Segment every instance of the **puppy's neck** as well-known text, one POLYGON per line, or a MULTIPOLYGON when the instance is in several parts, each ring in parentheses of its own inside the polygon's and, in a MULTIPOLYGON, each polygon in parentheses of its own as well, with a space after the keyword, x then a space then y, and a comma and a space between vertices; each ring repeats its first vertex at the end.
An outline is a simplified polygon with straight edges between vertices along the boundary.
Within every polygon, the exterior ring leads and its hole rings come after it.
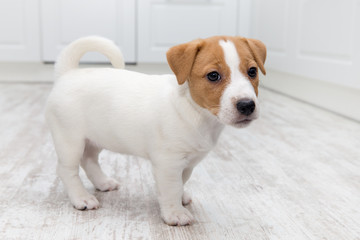
POLYGON ((191 96, 189 89, 188 83, 186 81, 183 85, 178 85, 177 91, 178 99, 176 106, 184 113, 188 113, 188 116, 185 116, 189 124, 194 127, 198 134, 212 142, 212 144, 216 144, 217 140, 221 133, 224 128, 224 124, 219 121, 215 115, 214 115, 208 110, 200 106, 195 102, 191 96))

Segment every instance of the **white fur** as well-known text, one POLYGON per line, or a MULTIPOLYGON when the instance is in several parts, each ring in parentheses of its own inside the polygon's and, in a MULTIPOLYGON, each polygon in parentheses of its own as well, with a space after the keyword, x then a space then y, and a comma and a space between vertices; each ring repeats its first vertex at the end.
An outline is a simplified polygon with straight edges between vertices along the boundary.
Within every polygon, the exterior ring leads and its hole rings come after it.
MULTIPOLYGON (((108 149, 112 151, 139 156, 150 159, 152 163, 154 175, 157 185, 162 216, 165 222, 171 225, 185 225, 192 222, 193 218, 189 211, 181 205, 188 203, 192 200, 183 192, 183 186, 190 176, 193 168, 214 146, 223 127, 214 115, 197 105, 190 96, 187 84, 178 86, 175 76, 171 75, 152 76, 120 69, 100 68, 96 69, 76 69, 77 62, 87 49, 96 50, 103 53, 103 49, 111 50, 114 46, 107 40, 96 37, 81 39, 72 44, 62 52, 56 66, 59 77, 48 99, 46 110, 47 121, 50 127, 59 161, 57 171, 64 184, 73 205, 78 209, 95 209, 99 207, 97 199, 86 191, 78 175, 80 163, 87 175, 97 189, 104 191, 111 190, 118 188, 117 181, 106 176, 102 171, 98 163, 98 154, 103 149, 108 149)), ((118 67, 123 66, 122 57, 117 49, 111 56, 111 62, 116 63, 118 67)), ((107 56, 111 54, 106 50, 107 56)))
POLYGON ((253 91, 238 70, 239 60, 234 45, 230 42, 219 42, 224 50, 227 63, 231 70, 231 82, 221 99, 220 120, 207 110, 197 105, 191 98, 188 83, 178 86, 175 75, 147 75, 120 69, 108 68, 78 69, 77 65, 82 55, 88 51, 98 51, 109 57, 115 68, 123 68, 124 64, 120 50, 109 40, 97 37, 89 37, 80 39, 71 44, 62 52, 56 65, 56 75, 58 79, 48 99, 46 110, 47 121, 50 127, 59 161, 57 171, 64 184, 73 205, 78 209, 95 209, 99 207, 99 201, 86 191, 79 177, 79 164, 84 169, 88 177, 97 189, 104 191, 118 189, 119 183, 114 179, 110 178, 103 173, 98 162, 98 155, 102 149, 139 156, 151 160, 155 177, 162 216, 165 222, 171 225, 186 225, 193 221, 192 214, 181 204, 188 204, 192 200, 183 190, 183 186, 189 178, 195 165, 213 148, 224 126, 221 122, 233 124, 234 108, 229 101, 233 98, 251 98, 256 100, 253 91))
POLYGON ((250 122, 258 117, 259 111, 258 102, 255 91, 248 78, 241 73, 239 69, 240 63, 240 57, 239 57, 235 46, 233 42, 229 41, 220 40, 219 43, 223 50, 226 62, 230 69, 231 75, 230 79, 230 83, 225 89, 221 98, 220 105, 219 120, 225 124, 231 125, 237 127, 243 127, 247 126, 250 122), (256 106, 254 112, 248 117, 240 115, 236 107, 235 103, 242 99, 250 99, 254 101, 256 106), (243 121, 248 120, 250 121, 243 121))

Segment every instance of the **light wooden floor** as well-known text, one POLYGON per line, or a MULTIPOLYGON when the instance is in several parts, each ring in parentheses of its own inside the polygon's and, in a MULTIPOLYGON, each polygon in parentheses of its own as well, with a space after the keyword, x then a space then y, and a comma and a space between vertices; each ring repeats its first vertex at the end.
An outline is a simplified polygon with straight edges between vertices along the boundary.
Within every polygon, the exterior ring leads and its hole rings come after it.
MULTIPOLYGON (((2 83, 0 87, 0 239, 217 239, 282 239, 286 240, 303 239, 360 240, 360 124, 261 88, 262 117, 247 129, 238 130, 230 128, 225 130, 215 150, 196 168, 187 186, 188 191, 192 194, 193 203, 188 207, 196 219, 195 225, 184 227, 169 227, 161 221, 149 164, 146 160, 105 152, 101 156, 101 162, 105 172, 119 180, 122 184, 118 191, 102 193, 97 192, 81 172, 86 188, 100 200, 101 208, 94 211, 78 211, 73 208, 64 192, 63 186, 55 174, 56 157, 48 129, 44 122, 43 111, 45 100, 51 88, 51 84, 16 84, 2 83)), ((352 103, 355 107, 359 107, 359 103, 352 103)))

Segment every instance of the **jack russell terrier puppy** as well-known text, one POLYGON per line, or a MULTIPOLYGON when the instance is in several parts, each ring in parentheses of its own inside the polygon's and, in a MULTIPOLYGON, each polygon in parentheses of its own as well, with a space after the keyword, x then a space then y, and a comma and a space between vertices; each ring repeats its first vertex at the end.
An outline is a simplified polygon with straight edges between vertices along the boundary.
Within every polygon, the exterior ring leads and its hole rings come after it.
POLYGON ((191 202, 191 198, 183 191, 183 186, 188 180, 195 165, 201 161, 215 145, 225 124, 241 129, 258 117, 259 106, 257 101, 259 78, 259 69, 265 75, 264 63, 266 56, 266 48, 262 41, 240 37, 218 36, 209 38, 196 40, 170 48, 167 53, 167 60, 175 75, 149 75, 125 70, 122 54, 112 41, 99 37, 86 37, 73 42, 62 51, 55 65, 56 81, 48 99, 46 109, 46 116, 52 135, 58 157, 57 171, 75 208, 81 210, 99 208, 99 201, 86 191, 79 177, 79 165, 83 168, 87 176, 99 191, 110 191, 118 188, 119 184, 116 180, 105 175, 98 164, 98 156, 102 149, 138 156, 151 160, 163 220, 170 225, 187 225, 194 221, 192 214, 183 206, 191 202), (108 57, 114 68, 78 68, 79 60, 87 51, 97 51, 108 57))

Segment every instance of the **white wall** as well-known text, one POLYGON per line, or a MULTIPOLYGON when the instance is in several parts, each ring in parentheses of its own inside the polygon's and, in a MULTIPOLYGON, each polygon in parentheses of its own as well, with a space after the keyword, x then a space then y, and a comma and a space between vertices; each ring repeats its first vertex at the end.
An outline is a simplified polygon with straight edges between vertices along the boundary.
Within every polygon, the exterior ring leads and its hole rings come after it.
POLYGON ((266 67, 275 71, 262 81, 263 85, 314 104, 356 119, 360 119, 360 108, 355 106, 360 104, 360 0, 270 0, 254 0, 252 4, 251 35, 262 40, 267 45, 268 53, 266 67), (354 95, 354 89, 359 93, 354 95))
POLYGON ((329 82, 345 86, 354 87, 360 89, 360 49, 359 45, 360 39, 360 1, 354 0, 297 0, 293 1, 283 0, 255 0, 253 3, 252 34, 265 42, 268 48, 268 57, 267 66, 276 70, 329 82))

